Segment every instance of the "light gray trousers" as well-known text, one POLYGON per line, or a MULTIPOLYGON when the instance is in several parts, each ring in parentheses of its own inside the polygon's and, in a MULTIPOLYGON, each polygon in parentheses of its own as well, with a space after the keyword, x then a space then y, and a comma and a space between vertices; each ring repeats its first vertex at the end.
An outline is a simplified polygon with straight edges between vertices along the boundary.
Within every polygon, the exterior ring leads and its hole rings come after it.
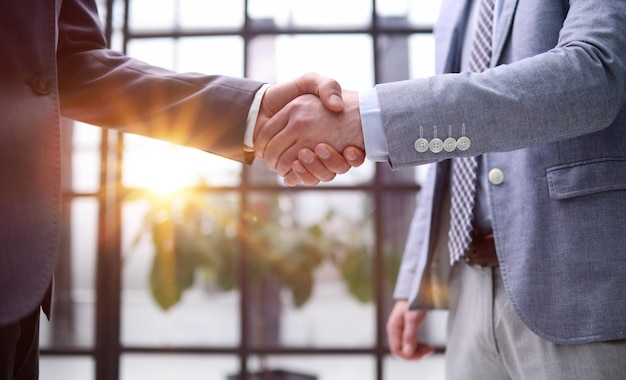
POLYGON ((450 284, 450 310, 448 322, 448 336, 446 354, 446 375, 448 380, 503 380, 507 379, 524 380, 613 380, 626 379, 626 340, 576 345, 560 345, 552 343, 536 335, 524 325, 508 301, 499 269, 473 267, 461 262, 456 264, 452 269, 450 284))

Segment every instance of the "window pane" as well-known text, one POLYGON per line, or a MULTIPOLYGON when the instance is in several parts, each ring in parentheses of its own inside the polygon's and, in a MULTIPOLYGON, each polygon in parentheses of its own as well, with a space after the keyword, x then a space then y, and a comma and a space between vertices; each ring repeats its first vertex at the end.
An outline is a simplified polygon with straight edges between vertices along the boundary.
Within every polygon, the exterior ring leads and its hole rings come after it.
POLYGON ((212 346, 235 346, 239 340, 239 295, 236 291, 238 242, 237 235, 238 212, 236 195, 204 194, 190 191, 185 194, 175 192, 167 195, 148 194, 142 199, 124 204, 122 216, 124 255, 122 302, 122 341, 124 345, 138 345, 159 346, 163 345, 212 346))
POLYGON ((243 39, 238 36, 229 36, 225 37, 205 37, 181 38, 177 46, 176 64, 175 70, 181 72, 197 72, 207 74, 226 75, 238 77, 242 77, 244 73, 244 61, 243 56, 244 50, 243 39))
POLYGON ((416 379, 441 380, 445 380, 445 362, 444 355, 440 354, 434 354, 417 361, 407 361, 391 356, 385 358, 384 365, 384 372, 383 377, 390 380, 401 379, 416 379))
POLYGON ((173 29, 176 22, 176 6, 177 0, 160 0, 158 6, 155 6, 154 0, 131 0, 129 8, 129 27, 133 30, 142 30, 149 29, 154 30, 173 29))
POLYGON ((76 320, 78 324, 76 332, 79 344, 90 347, 94 345, 95 302, 96 296, 95 292, 97 255, 98 217, 99 207, 97 198, 80 198, 72 201, 72 214, 71 249, 72 261, 71 265, 74 297, 77 306, 76 311, 76 320))
POLYGON ((244 21, 244 4, 243 0, 179 0, 179 25, 183 28, 237 28, 242 26, 244 21))
POLYGON ((383 255, 383 263, 385 266, 383 272, 383 284, 386 290, 392 291, 395 285, 396 277, 405 247, 408 228, 413 217, 417 199, 415 191, 392 191, 384 192, 381 197, 381 209, 379 213, 381 220, 380 224, 383 255))
POLYGON ((379 57, 381 77, 380 82, 388 82, 426 77, 431 76, 435 74, 435 61, 434 38, 431 34, 395 35, 382 35, 379 39, 379 57))
POLYGON ((411 25, 432 27, 437 19, 442 0, 431 0, 427 1, 421 0, 376 0, 378 16, 383 18, 396 17, 404 17, 411 25))
POLYGON ((125 146, 123 162, 123 185, 132 188, 149 188, 156 191, 165 192, 182 187, 196 186, 203 182, 211 186, 237 186, 240 181, 241 163, 196 149, 184 147, 134 135, 126 135, 124 140, 125 146))
POLYGON ((95 364, 93 359, 88 357, 40 357, 39 380, 91 380, 95 378, 95 364))
POLYGON ((369 212, 369 200, 363 193, 347 192, 307 192, 295 194, 252 194, 249 203, 251 220, 249 224, 250 294, 250 343, 259 346, 353 347, 372 346, 375 340, 372 267, 373 232, 369 212))
MULTIPOLYGON (((124 2, 118 1, 113 1, 112 16, 112 34, 111 39, 109 42, 109 46, 115 50, 122 51, 124 44, 124 38, 123 34, 124 20, 125 5, 124 2)), ((104 21, 102 25, 107 25, 104 21)))
POLYGON ((410 37, 408 42, 410 54, 409 56, 410 62, 410 78, 419 78, 431 76, 435 74, 435 40, 433 34, 415 34, 410 37))
POLYGON ((371 37, 357 34, 358 35, 308 35, 278 36, 276 42, 276 76, 278 81, 283 81, 297 77, 306 72, 313 72, 333 78, 339 81, 343 88, 351 90, 358 90, 372 86, 374 82, 372 59, 373 55, 371 37))
POLYGON ((345 27, 364 26, 369 24, 371 17, 371 0, 344 0, 340 1, 330 0, 302 1, 278 0, 249 0, 248 10, 250 17, 255 19, 270 18, 274 20, 279 27, 313 27, 317 28, 332 27, 345 27))
POLYGON ((73 128, 73 144, 71 168, 72 188, 73 192, 97 192, 100 180, 100 141, 102 130, 101 128, 82 123, 75 122, 73 128))
POLYGON ((227 1, 215 0, 160 0, 157 7, 153 0, 131 0, 130 5, 129 25, 133 31, 156 30, 172 30, 178 28, 237 28, 244 24, 243 0, 231 0, 227 1))
MULTIPOLYGON (((268 370, 289 372, 309 377, 302 377, 320 380, 375 380, 375 362, 373 358, 369 356, 349 356, 345 355, 337 356, 326 356, 308 355, 304 357, 298 356, 286 356, 284 357, 272 356, 251 360, 250 366, 252 372, 258 372, 264 367, 268 370)), ((240 380, 239 376, 228 380, 240 380)), ((341 315, 336 313, 335 318, 341 315)), ((396 379, 393 376, 388 379, 396 379)), ((301 377, 293 377, 299 379, 301 377)))
POLYGON ((237 372, 239 366, 238 361, 235 357, 227 356, 169 355, 144 355, 126 354, 121 357, 120 380, 162 380, 181 379, 190 380, 225 380, 229 375, 237 372))
POLYGON ((166 69, 175 70, 176 62, 175 48, 176 48, 175 40, 168 38, 156 38, 152 39, 134 39, 129 41, 127 47, 127 54, 132 57, 136 58, 150 64, 158 66, 166 69))
POLYGON ((153 65, 180 72, 198 72, 210 75, 217 74, 235 76, 239 77, 243 76, 243 56, 244 50, 242 37, 236 36, 215 36, 213 37, 190 37, 177 39, 165 38, 143 39, 134 39, 129 41, 127 51, 128 55, 153 65))
POLYGON ((88 348, 93 346, 94 342, 95 284, 95 273, 97 249, 98 205, 96 198, 79 198, 72 201, 70 211, 70 242, 63 242, 57 265, 63 269, 61 276, 57 270, 53 311, 53 317, 50 322, 45 318, 41 318, 40 331, 40 347, 75 347, 88 348))

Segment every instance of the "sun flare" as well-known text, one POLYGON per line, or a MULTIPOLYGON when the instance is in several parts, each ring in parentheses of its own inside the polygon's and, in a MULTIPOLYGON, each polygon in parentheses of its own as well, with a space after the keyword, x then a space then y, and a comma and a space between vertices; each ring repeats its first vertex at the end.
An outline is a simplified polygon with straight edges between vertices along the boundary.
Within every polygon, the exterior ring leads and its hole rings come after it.
MULTIPOLYGON (((158 149, 151 151, 146 151, 132 157, 133 172, 136 176, 132 181, 141 184, 140 186, 160 195, 170 195, 184 187, 189 186, 191 181, 190 177, 191 173, 187 169, 193 164, 189 161, 189 157, 181 154, 178 147, 172 146, 164 149, 158 149)), ((127 160, 127 164, 131 163, 127 160)))

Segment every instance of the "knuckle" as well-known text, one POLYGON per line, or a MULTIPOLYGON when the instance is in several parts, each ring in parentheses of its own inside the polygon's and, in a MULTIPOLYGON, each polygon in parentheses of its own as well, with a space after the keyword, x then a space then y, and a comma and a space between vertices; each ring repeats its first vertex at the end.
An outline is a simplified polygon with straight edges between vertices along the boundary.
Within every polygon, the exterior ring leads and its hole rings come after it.
POLYGON ((293 129, 298 130, 307 129, 310 124, 310 119, 305 117, 298 117, 292 120, 292 127, 293 129))

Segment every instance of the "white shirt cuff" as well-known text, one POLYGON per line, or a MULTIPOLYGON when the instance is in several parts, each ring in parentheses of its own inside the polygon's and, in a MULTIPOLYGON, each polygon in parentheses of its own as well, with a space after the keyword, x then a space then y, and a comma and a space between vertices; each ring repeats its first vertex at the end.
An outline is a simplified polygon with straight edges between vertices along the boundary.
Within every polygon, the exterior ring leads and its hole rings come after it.
POLYGON ((260 107, 264 94, 266 90, 270 85, 265 83, 256 93, 252 103, 249 110, 247 118, 247 124, 244 136, 244 151, 250 152, 254 152, 254 131, 256 124, 260 107))
POLYGON ((381 162, 389 162, 389 152, 387 144, 387 140, 385 135, 377 92, 375 87, 370 89, 359 92, 359 103, 364 140, 367 160, 381 162))

